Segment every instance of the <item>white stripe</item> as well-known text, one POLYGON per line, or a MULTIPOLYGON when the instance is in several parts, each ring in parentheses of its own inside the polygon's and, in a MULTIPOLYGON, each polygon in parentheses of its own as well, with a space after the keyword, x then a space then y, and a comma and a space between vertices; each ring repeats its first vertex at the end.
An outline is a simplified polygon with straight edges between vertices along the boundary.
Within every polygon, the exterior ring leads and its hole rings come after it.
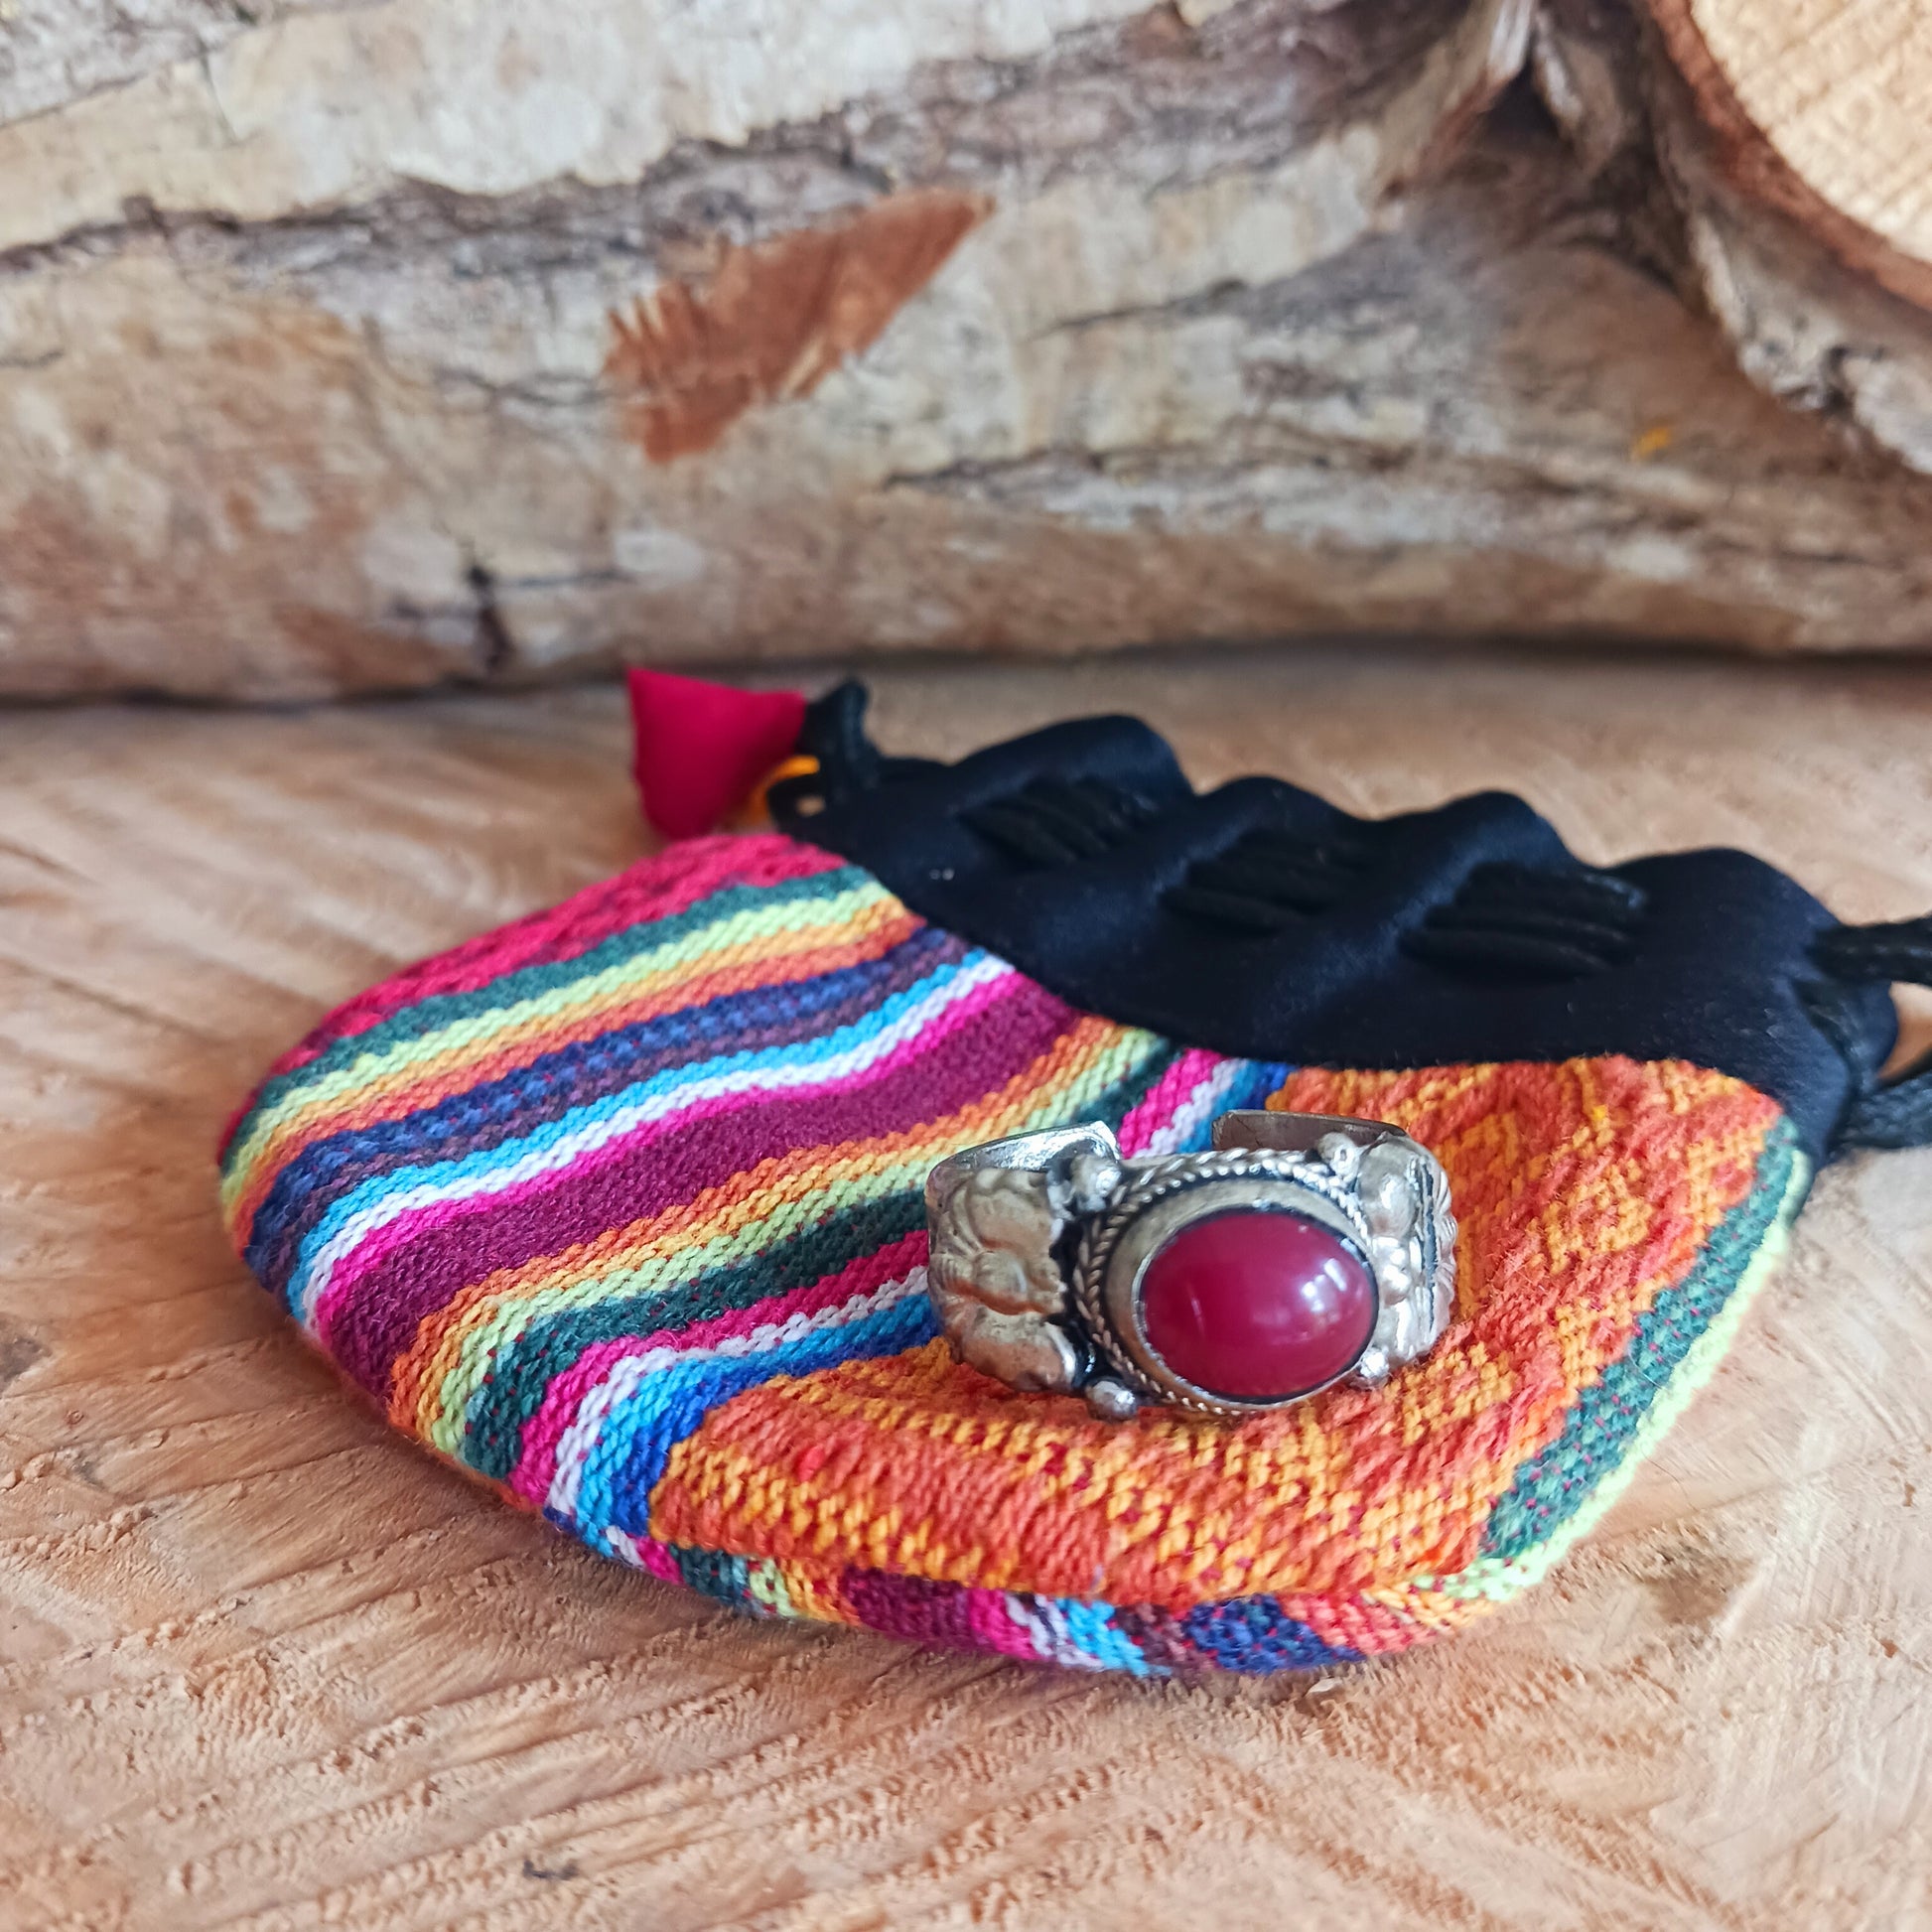
POLYGON ((982 987, 1012 975, 1013 968, 989 954, 964 964, 946 983, 907 1009, 896 1022, 842 1053, 794 1066, 733 1067, 702 1080, 690 1082, 611 1114, 507 1164, 452 1181, 425 1181, 382 1197, 345 1221, 320 1249, 298 1261, 291 1285, 300 1296, 294 1305, 299 1320, 313 1328, 314 1311, 339 1266, 377 1230, 420 1208, 504 1191, 530 1178, 570 1167, 582 1157, 644 1126, 715 1097, 758 1092, 773 1093, 825 1084, 864 1071, 930 1027, 943 1010, 982 987))
POLYGON ((1216 1067, 1200 1080, 1165 1126, 1150 1134, 1143 1156, 1163 1155, 1174 1152, 1186 1144, 1206 1121, 1220 1111, 1221 1100, 1227 1091, 1246 1072, 1247 1063, 1241 1060, 1229 1060, 1216 1067))
POLYGON ((767 1323, 713 1345, 697 1348, 657 1347, 638 1355, 621 1357, 581 1400, 575 1417, 558 1441, 555 1468, 545 1507, 574 1519, 584 1468, 612 1411, 630 1399, 647 1376, 675 1364, 748 1357, 822 1331, 860 1321, 925 1290, 927 1273, 922 1266, 901 1279, 887 1282, 869 1294, 809 1314, 797 1311, 780 1323, 767 1323))
POLYGON ((635 1539, 625 1531, 614 1527, 605 1530, 605 1537, 617 1557, 629 1566, 639 1570, 647 1570, 635 1539))

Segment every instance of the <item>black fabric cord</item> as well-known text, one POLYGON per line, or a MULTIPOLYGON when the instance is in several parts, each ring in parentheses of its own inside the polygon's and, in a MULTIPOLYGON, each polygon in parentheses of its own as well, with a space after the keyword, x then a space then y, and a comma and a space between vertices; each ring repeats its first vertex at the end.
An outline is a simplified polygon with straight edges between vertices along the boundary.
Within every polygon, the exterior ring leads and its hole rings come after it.
POLYGON ((847 679, 808 704, 795 751, 819 760, 819 773, 782 781, 768 793, 775 816, 795 816, 871 792, 881 785, 943 768, 934 760, 887 758, 873 745, 864 727, 870 694, 859 680, 847 679))
POLYGON ((1490 792, 1381 821, 1359 820, 1278 779, 1248 778, 1196 795, 1162 739, 1138 720, 1112 716, 1060 724, 946 764, 881 758, 863 734, 864 690, 849 684, 813 706, 804 747, 821 759, 821 772, 772 789, 773 812, 783 829, 867 868, 915 912, 1004 958, 1071 1004, 1224 1053, 1303 1064, 1380 1068, 1611 1054, 1684 1059, 1743 1078, 1782 1104, 1817 1159, 1851 1146, 1895 1146, 1932 1139, 1932 1065, 1885 1084, 1876 1075, 1897 1034, 1887 983, 1932 968, 1932 922, 1851 929, 1776 868, 1741 852, 1717 849, 1646 858, 1607 870, 1585 866, 1522 799, 1490 792))
POLYGON ((1932 986, 1932 914, 1905 921, 1859 926, 1842 925, 1820 934, 1812 950, 1820 968, 1846 981, 1872 981, 1932 986))
MULTIPOLYGON (((1818 935, 1812 947, 1813 959, 1829 978, 1808 988, 1810 1006, 1820 1026, 1842 1040, 1855 1030, 1843 1015, 1845 986, 1874 984, 1932 986, 1932 915, 1907 921, 1860 926, 1840 925, 1818 935)), ((1932 1143, 1932 1051, 1921 1056, 1889 1080, 1879 1079, 1875 1062, 1859 1063, 1855 1037, 1846 1054, 1855 1071, 1854 1090, 1842 1117, 1834 1146, 1841 1151, 1856 1148, 1897 1149, 1932 1143)))

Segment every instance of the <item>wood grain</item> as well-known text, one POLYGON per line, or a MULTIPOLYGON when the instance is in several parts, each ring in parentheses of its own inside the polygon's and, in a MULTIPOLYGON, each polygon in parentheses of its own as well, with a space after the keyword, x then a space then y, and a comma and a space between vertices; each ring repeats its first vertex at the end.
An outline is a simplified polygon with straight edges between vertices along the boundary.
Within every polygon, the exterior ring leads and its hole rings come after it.
MULTIPOLYGON (((1732 1358, 1613 1515, 1543 1590, 1450 1644, 1317 1682, 1143 1687, 909 1651, 872 1637, 752 1624, 596 1560, 434 1465, 350 1401, 226 1255, 213 1214, 209 1145, 258 1067, 329 1005, 400 963, 602 876, 639 851, 618 694, 605 689, 260 715, 132 710, 0 717, 0 1925, 25 1928, 597 1928, 1124 1927, 1842 1928, 1932 1924, 1932 1775, 1923 1717, 1931 1658, 1932 1154, 1864 1157, 1825 1176, 1784 1279, 1763 1299, 1732 1358)), ((950 753, 1031 723, 1108 705, 1141 708, 1173 733, 1198 779, 1271 768, 1379 813, 1487 783, 1523 789, 1591 857, 1711 840, 1751 844, 1861 919, 1932 905, 1932 678, 1898 669, 1812 670, 1320 651, 1031 671, 934 670, 880 679, 881 736, 900 750, 950 753)))
POLYGON ((1908 0, 1645 0, 1711 125, 1730 144, 1732 166, 1752 189, 1831 244, 1848 263, 1917 304, 1932 302, 1932 177, 1925 146, 1928 113, 1932 113, 1932 18, 1908 0))
MULTIPOLYGON (((1276 424, 1260 385, 1284 342, 1276 318, 1243 307, 1371 238, 1402 190, 1431 180, 1523 59, 1532 0, 1249 0, 1184 16, 1156 0, 356 0, 353 5, 211 0, 4 0, 0 42, 0 693, 277 698, 582 675, 630 657, 740 659, 847 648, 1056 648, 1306 630, 1346 574, 1353 603, 1329 622, 1394 627, 1416 604, 1451 617, 1466 600, 1429 587, 1459 566, 1494 582, 1497 517, 1472 501, 1446 538, 1440 481, 1395 475, 1388 437, 1429 440, 1428 413, 1351 374, 1302 375, 1302 408, 1339 379, 1348 394, 1332 425, 1276 424), (1405 562, 1360 518, 1347 535, 1300 506, 1364 462, 1356 487, 1404 524, 1405 562), (1074 481, 1156 492, 1158 503, 1026 501, 1071 459, 1074 481), (1174 550, 1123 596, 1122 527, 1160 520, 1174 550)), ((1852 565, 1879 610, 1826 618, 1798 569, 1747 567, 1729 588, 1745 642, 1823 618, 1832 638, 1925 644, 1924 610, 1897 590, 1912 559, 1880 538, 1886 566, 1852 565)), ((1570 529, 1523 546, 1656 616, 1656 574, 1570 529)), ((1483 426, 1484 475, 1545 463, 1535 438, 1483 426)), ((1847 511, 1862 490, 1816 441, 1799 460, 1847 511)), ((1332 362, 1352 329, 1329 305, 1307 347, 1332 362)), ((1595 460, 1565 446, 1566 491, 1595 460)), ((1691 611, 1670 634, 1709 634, 1691 611)))
POLYGON ((1621 237, 1716 323, 1744 376, 1781 402, 1823 417, 1845 442, 1887 453, 1920 474, 1932 473, 1932 239, 1921 145, 1932 72, 1932 28, 1907 0, 1541 0, 1532 66, 1540 91, 1586 168, 1622 211, 1621 237))
POLYGON ((1708 123, 1682 101, 1682 130, 1621 101, 1623 67, 1685 93, 1667 55, 1595 43, 1639 28, 1633 0, 0 0, 0 693, 293 699, 448 684, 521 685, 654 663, 802 658, 830 649, 1010 655, 1178 643, 1413 633, 1715 643, 1759 650, 1924 650, 1932 641, 1932 322, 1730 184, 1708 123), (1539 71, 1583 160, 1510 88, 1534 29, 1539 71))

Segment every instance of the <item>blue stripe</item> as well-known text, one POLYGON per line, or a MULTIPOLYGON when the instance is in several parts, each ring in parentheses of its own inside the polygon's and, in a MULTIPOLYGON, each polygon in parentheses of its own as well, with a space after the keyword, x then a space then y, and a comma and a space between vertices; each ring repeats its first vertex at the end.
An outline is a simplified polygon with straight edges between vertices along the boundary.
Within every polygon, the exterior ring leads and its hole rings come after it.
POLYGON ((1048 1604, 1063 1628, 1070 1643, 1100 1668, 1120 1670, 1146 1678, 1156 1674, 1139 1647, 1115 1624, 1115 1607, 1107 1602, 1035 1598, 1036 1608, 1048 1604))
POLYGON ((698 1062, 659 1073, 589 1106, 572 1110, 526 1135, 455 1161, 397 1169, 357 1186, 333 1202, 302 1242, 284 1296, 289 1307, 300 1315, 306 1313, 318 1256, 353 1217, 414 1186, 476 1182, 507 1172, 533 1155, 539 1156, 574 1135, 635 1107, 729 1073, 780 1068, 794 1070, 820 1063, 876 1037, 917 1002, 950 983, 985 954, 973 954, 947 965, 883 1004, 864 1020, 820 1037, 698 1062))
POLYGON ((842 868, 770 886, 734 886, 720 890, 673 916, 641 919, 569 961, 549 959, 507 974, 470 992, 426 996, 370 1029, 335 1040, 312 1060, 265 1081, 229 1147, 228 1158, 245 1142, 253 1118, 299 1088, 456 1022, 488 1014, 590 978, 613 967, 668 949, 711 926, 778 904, 834 897, 878 883, 857 867, 842 868))
POLYGON ((1283 1669, 1310 1670, 1337 1663, 1359 1663, 1363 1654, 1349 1647, 1327 1645, 1308 1624, 1287 1614, 1274 1596, 1258 1595, 1197 1606, 1177 1619, 1186 1641, 1221 1669, 1248 1674, 1263 1674, 1283 1669))
MULTIPOLYGON (((685 1065, 702 1053, 712 1064, 735 1037, 785 1030, 788 1038, 842 1006, 857 1008, 880 983, 938 962, 947 952, 963 961, 967 948, 929 926, 878 959, 799 981, 751 989, 596 1035, 543 1054, 504 1075, 398 1118, 317 1139, 280 1170, 255 1214, 243 1258, 257 1275, 273 1282, 291 1262, 287 1249, 350 1173, 379 1166, 386 1173, 413 1159, 417 1167, 455 1140, 472 1156, 608 1094, 611 1082, 685 1065), (474 1145, 480 1137, 494 1135, 484 1147, 474 1145)), ((363 1185, 381 1176, 363 1172, 363 1185)))
POLYGON ((608 1532, 615 1527, 634 1536, 648 1534, 650 1498, 676 1445, 695 1431, 710 1410, 744 1391, 781 1375, 803 1375, 861 1358, 897 1354, 931 1341, 940 1330, 930 1303, 924 1295, 912 1295, 860 1320, 809 1334, 750 1357, 696 1359, 654 1371, 607 1420, 583 1470, 574 1517, 565 1524, 604 1554, 613 1554, 608 1532))

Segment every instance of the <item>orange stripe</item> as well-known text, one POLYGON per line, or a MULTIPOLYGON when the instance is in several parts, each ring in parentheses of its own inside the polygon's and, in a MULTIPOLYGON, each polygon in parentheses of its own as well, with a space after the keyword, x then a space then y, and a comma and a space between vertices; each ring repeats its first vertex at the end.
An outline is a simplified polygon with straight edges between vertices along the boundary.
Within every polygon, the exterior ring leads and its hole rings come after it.
POLYGON ((409 1349, 396 1363, 391 1380, 390 1419, 413 1434, 426 1431, 442 1413, 442 1394, 471 1333, 499 1307, 549 1288, 581 1287, 588 1300, 597 1300, 599 1279, 755 1222, 792 1201, 812 1201, 831 1212, 856 1178, 900 1162, 934 1163, 946 1153, 1012 1132, 1085 1074, 1089 1063, 1117 1044, 1129 1030, 1092 1016, 1081 1016, 1045 1052, 988 1096, 942 1120, 869 1139, 798 1150, 772 1159, 658 1214, 607 1231, 594 1240, 486 1277, 458 1291, 447 1305, 423 1316, 409 1349))
POLYGON ((1394 1120, 1434 1149, 1449 1170, 1461 1226, 1459 1318, 1438 1350, 1376 1392, 1338 1388, 1294 1409, 1233 1426, 1152 1409, 1128 1425, 1096 1424, 1078 1401, 1014 1396, 950 1360, 942 1344, 762 1386, 720 1406, 674 1452, 652 1499, 651 1533, 668 1542, 814 1565, 850 1564, 969 1585, 1175 1609, 1237 1595, 1375 1596, 1434 1626, 1449 1608, 1400 1594, 1412 1578, 1457 1573, 1475 1559, 1488 1513, 1524 1458, 1553 1438, 1571 1401, 1627 1342, 1635 1318, 1692 1265, 1720 1219, 1748 1192, 1776 1106, 1739 1082, 1691 1068, 1608 1059, 1554 1066, 1473 1067, 1396 1074, 1307 1072, 1291 1078, 1274 1105, 1394 1120))

